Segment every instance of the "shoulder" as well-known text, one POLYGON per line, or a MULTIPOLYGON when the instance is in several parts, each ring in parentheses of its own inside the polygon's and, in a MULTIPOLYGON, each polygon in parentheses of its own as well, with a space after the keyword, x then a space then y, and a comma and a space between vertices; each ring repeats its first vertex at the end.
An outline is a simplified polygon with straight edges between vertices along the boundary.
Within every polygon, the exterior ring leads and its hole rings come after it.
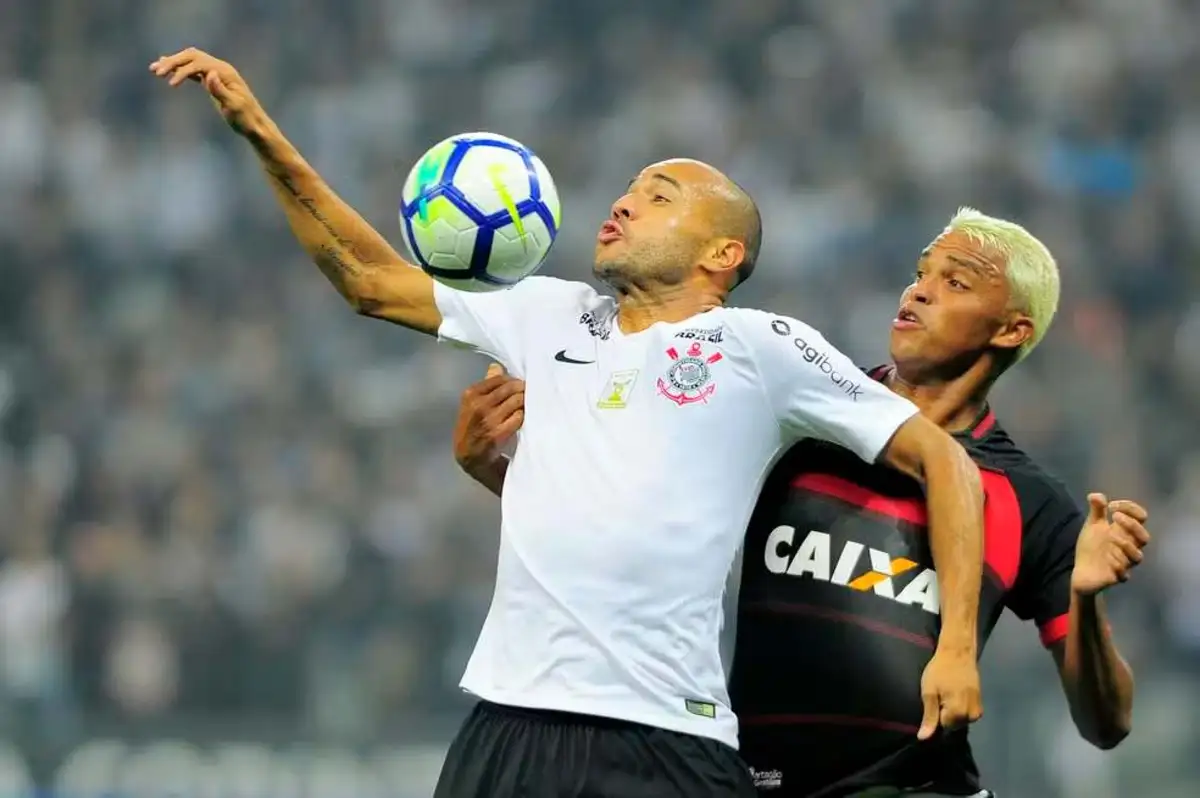
POLYGON ((1017 446, 1002 428, 998 426, 983 438, 970 444, 967 448, 982 468, 1002 474, 1011 487, 1020 505, 1024 537, 1028 540, 1046 539, 1061 534, 1073 536, 1083 516, 1083 512, 1066 485, 1045 469, 1017 446))
POLYGON ((794 317, 751 308, 726 306, 716 310, 723 322, 733 328, 750 335, 763 334, 786 339, 790 336, 816 333, 815 329, 794 317))
POLYGON ((528 320, 539 320, 543 323, 551 319, 543 311, 555 311, 579 315, 590 312, 601 318, 608 309, 615 307, 615 299, 600 294, 592 287, 586 283, 542 276, 530 276, 508 288, 493 292, 487 295, 517 308, 523 313, 529 310, 528 320))
POLYGON ((515 294, 519 293, 528 296, 558 297, 577 301, 581 303, 597 303, 610 298, 601 295, 591 286, 585 283, 546 276, 534 275, 522 280, 507 290, 515 294))
POLYGON ((723 324, 750 349, 761 352, 765 350, 789 350, 804 353, 814 349, 819 350, 831 348, 819 331, 802 321, 790 316, 750 308, 726 307, 717 311, 723 324))

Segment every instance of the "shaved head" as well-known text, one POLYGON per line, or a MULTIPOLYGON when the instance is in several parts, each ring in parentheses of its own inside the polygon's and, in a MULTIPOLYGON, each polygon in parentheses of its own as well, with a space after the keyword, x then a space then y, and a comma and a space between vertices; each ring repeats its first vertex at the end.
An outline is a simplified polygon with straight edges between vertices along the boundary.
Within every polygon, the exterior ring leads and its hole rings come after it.
POLYGON ((672 285, 681 283, 699 270, 708 275, 722 292, 727 292, 748 279, 755 266, 761 245, 762 227, 759 209, 746 191, 712 165, 690 159, 670 159, 647 166, 631 181, 625 195, 614 204, 612 217, 620 232, 606 234, 597 246, 596 275, 620 291, 625 283, 672 285))
POLYGON ((737 279, 731 289, 745 282, 753 273, 761 246, 762 234, 762 221, 760 212, 755 202, 742 187, 727 177, 729 195, 728 206, 721 219, 715 222, 720 228, 718 234, 743 241, 745 248, 745 255, 737 270, 737 279))
POLYGON ((736 278, 730 289, 744 283, 754 271, 762 241, 762 218, 756 203, 745 189, 714 166, 695 159, 679 158, 666 160, 648 167, 642 174, 653 173, 659 167, 674 167, 671 172, 679 172, 705 195, 708 219, 711 225, 713 237, 731 238, 742 242, 745 248, 743 260, 736 270, 736 278))

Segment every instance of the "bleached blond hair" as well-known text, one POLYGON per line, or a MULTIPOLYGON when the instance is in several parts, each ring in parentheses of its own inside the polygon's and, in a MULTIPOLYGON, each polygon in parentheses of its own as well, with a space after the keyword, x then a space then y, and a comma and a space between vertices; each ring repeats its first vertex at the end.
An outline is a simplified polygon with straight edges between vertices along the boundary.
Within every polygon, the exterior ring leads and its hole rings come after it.
POLYGON ((1060 277, 1057 263, 1047 247, 1023 227, 1015 223, 986 215, 974 208, 961 207, 951 219, 944 231, 961 233, 980 246, 989 254, 1002 260, 1010 291, 1010 307, 1028 316, 1032 320, 1033 334, 1018 350, 1013 364, 1023 359, 1039 344, 1050 326, 1058 306, 1060 294, 1060 277))

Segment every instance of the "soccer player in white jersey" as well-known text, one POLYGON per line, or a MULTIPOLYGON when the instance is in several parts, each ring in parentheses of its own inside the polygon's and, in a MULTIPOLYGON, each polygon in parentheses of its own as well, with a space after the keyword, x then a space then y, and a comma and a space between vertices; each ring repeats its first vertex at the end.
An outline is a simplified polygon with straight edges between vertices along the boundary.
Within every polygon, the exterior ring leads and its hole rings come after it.
POLYGON ((614 798, 696 798, 755 795, 747 770, 737 754, 737 721, 731 711, 718 649, 725 581, 762 479, 775 459, 797 439, 819 438, 840 444, 867 461, 879 460, 924 481, 942 605, 942 632, 921 684, 931 714, 946 727, 972 721, 981 713, 976 657, 982 558, 982 493, 978 471, 962 448, 907 401, 858 374, 851 363, 812 329, 795 319, 724 306, 726 295, 753 270, 760 237, 759 213, 748 196, 713 167, 682 159, 645 169, 616 203, 598 238, 594 272, 617 296, 601 296, 585 284, 532 276, 508 291, 473 295, 448 289, 408 263, 327 185, 282 134, 232 65, 191 48, 153 63, 150 71, 176 85, 192 78, 203 85, 226 121, 253 146, 299 241, 354 309, 490 355, 527 384, 521 444, 507 474, 496 587, 491 607, 461 686, 481 699, 451 746, 436 795, 440 798, 610 796, 614 798))

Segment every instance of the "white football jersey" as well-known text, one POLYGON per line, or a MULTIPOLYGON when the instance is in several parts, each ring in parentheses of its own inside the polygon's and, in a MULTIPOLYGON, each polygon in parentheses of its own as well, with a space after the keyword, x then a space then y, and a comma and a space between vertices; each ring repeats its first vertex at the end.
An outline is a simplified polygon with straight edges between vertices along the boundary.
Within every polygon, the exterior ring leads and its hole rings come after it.
POLYGON ((795 319, 750 309, 717 308, 677 323, 660 322, 637 334, 622 333, 616 322, 617 302, 580 283, 533 276, 504 292, 464 293, 437 284, 434 295, 443 318, 439 338, 488 354, 526 382, 526 418, 504 484, 499 559, 493 601, 462 681, 462 688, 490 702, 616 718, 737 744, 737 721, 729 705, 719 647, 725 582, 765 475, 783 451, 800 438, 816 437, 842 445, 870 462, 877 457, 899 426, 917 412, 916 406, 868 378, 816 331, 795 319))

